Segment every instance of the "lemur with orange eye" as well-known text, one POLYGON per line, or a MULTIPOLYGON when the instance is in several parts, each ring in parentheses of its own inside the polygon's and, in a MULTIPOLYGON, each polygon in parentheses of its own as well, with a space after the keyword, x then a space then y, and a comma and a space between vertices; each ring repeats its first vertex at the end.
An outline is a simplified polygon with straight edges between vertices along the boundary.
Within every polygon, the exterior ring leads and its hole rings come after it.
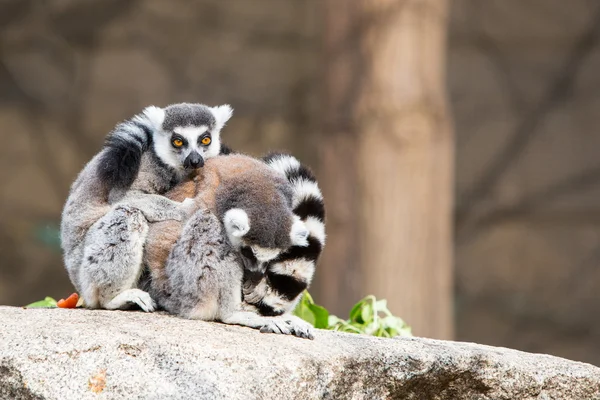
POLYGON ((127 309, 133 302, 146 311, 153 311, 155 306, 148 293, 136 288, 136 284, 141 273, 142 251, 148 229, 148 221, 183 220, 189 216, 194 202, 189 198, 180 203, 161 196, 177 184, 187 179, 204 164, 204 160, 218 155, 221 151, 220 132, 232 113, 231 106, 210 107, 200 104, 181 103, 162 108, 151 106, 129 120, 119 124, 108 136, 104 148, 86 165, 73 184, 62 213, 61 226, 61 242, 66 268, 73 285, 82 296, 88 308, 127 309))
MULTIPOLYGON (((203 165, 204 159, 229 151, 219 140, 220 130, 231 114, 229 106, 210 108, 200 105, 179 104, 162 109, 151 107, 131 120, 119 125, 108 138, 106 148, 86 166, 73 186, 63 213, 61 232, 66 265, 71 280, 90 308, 128 308, 133 302, 145 311, 154 311, 154 302, 140 281, 143 247, 152 248, 152 244, 147 242, 150 222, 185 219, 197 205, 190 199, 179 203, 161 196, 203 165), (207 112, 213 114, 213 122, 207 112)), ((312 278, 316 262, 324 245, 324 207, 321 194, 313 175, 293 157, 285 155, 272 155, 262 160, 264 167, 271 169, 288 183, 289 211, 276 207, 269 199, 223 210, 192 218, 201 218, 210 234, 200 237, 186 237, 186 231, 181 232, 186 244, 166 249, 175 253, 195 247, 217 254, 224 254, 213 240, 225 239, 234 259, 214 261, 226 270, 243 272, 241 280, 225 273, 223 282, 235 282, 224 286, 205 284, 196 291, 196 300, 204 298, 203 294, 239 289, 243 282, 243 303, 227 308, 237 312, 223 320, 223 313, 199 317, 210 320, 220 314, 222 322, 237 323, 270 331, 308 337, 312 335, 305 325, 286 314, 291 312, 312 278), (266 223, 251 224, 255 233, 244 232, 252 218, 246 218, 258 209, 263 215, 263 222, 280 212, 295 215, 289 233, 280 234, 278 240, 286 237, 295 238, 288 244, 273 245, 268 238, 272 227, 266 223), (219 239, 219 223, 225 228, 219 239), (283 317, 267 319, 255 318, 255 316, 283 317)), ((239 193, 225 197, 228 205, 240 195, 256 194, 257 186, 244 186, 244 175, 250 181, 261 174, 226 173, 228 160, 220 165, 220 176, 238 182, 232 185, 221 185, 239 193)), ((176 273, 194 274, 196 265, 188 259, 176 273)), ((186 316, 180 302, 169 311, 186 316)), ((178 293, 171 301, 183 300, 185 293, 178 293)), ((206 189, 206 196, 216 192, 206 189)), ((159 229, 159 236, 165 233, 159 229)))

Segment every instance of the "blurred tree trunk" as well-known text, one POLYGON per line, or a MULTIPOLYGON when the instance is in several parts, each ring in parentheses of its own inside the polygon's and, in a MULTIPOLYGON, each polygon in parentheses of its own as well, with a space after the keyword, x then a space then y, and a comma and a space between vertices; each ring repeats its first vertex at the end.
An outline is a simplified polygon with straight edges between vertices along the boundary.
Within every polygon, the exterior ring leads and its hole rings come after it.
POLYGON ((368 293, 388 300, 389 308, 408 322, 417 336, 453 338, 452 228, 453 168, 453 138, 446 102, 445 62, 447 17, 447 2, 443 0, 330 0, 324 2, 325 24, 324 130, 321 157, 321 182, 328 210, 328 242, 318 270, 315 293, 319 301, 340 316, 346 316, 352 304, 368 293))

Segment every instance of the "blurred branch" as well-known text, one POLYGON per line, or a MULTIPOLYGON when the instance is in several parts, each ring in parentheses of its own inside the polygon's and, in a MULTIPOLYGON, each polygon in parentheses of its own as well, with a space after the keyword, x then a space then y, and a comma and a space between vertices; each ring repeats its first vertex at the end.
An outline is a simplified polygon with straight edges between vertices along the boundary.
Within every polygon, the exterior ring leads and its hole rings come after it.
MULTIPOLYGON (((600 327, 597 319, 589 318, 583 320, 575 318, 571 319, 567 318, 557 318, 556 311, 552 309, 540 307, 535 307, 535 302, 524 299, 518 303, 512 300, 515 297, 508 293, 488 293, 484 295, 470 296, 470 299, 462 298, 463 307, 473 307, 482 310, 486 310, 486 313, 495 315, 494 317, 502 320, 510 326, 514 326, 513 332, 523 332, 528 329, 543 330, 548 333, 561 337, 578 338, 585 338, 592 335, 596 327, 600 327), (528 304, 527 308, 521 304, 528 304)), ((464 292, 464 288, 459 290, 464 292)), ((571 307, 575 307, 574 303, 571 307)))
POLYGON ((54 212, 47 212, 31 206, 11 201, 7 201, 6 197, 0 205, 0 220, 4 222, 11 216, 18 216, 19 220, 26 221, 51 221, 56 220, 57 216, 54 212))
MULTIPOLYGON (((9 69, 5 69, 2 61, 0 58, 0 70, 8 72, 3 77, 10 81, 11 86, 19 90, 19 97, 26 102, 22 108, 28 125, 28 129, 26 129, 30 139, 31 149, 33 149, 33 159, 40 169, 41 172, 46 175, 51 182, 51 185, 60 199, 68 189, 68 180, 61 176, 61 172, 48 143, 47 137, 44 131, 44 127, 41 121, 41 117, 44 113, 45 108, 43 103, 38 99, 31 96, 21 88, 19 84, 10 73, 9 69)), ((89 146, 86 142, 67 130, 76 140, 80 147, 84 148, 89 146)))
MULTIPOLYGON (((562 180, 527 196, 522 199, 515 205, 508 207, 499 208, 492 211, 470 224, 466 223, 459 228, 457 236, 458 244, 471 238, 481 230, 502 221, 523 217, 543 219, 541 212, 535 210, 545 204, 547 204, 560 198, 589 188, 596 184, 600 183, 600 165, 575 175, 562 180)), ((553 211, 548 214, 553 216, 549 218, 547 213, 545 217, 546 221, 551 220, 557 221, 562 220, 564 224, 565 218, 573 218, 573 224, 581 223, 583 221, 591 222, 590 216, 595 214, 600 217, 600 214, 591 213, 588 211, 578 211, 565 212, 563 211, 553 211)), ((600 218, 596 221, 600 222, 600 218)))
POLYGON ((201 92, 200 84, 194 84, 187 75, 185 68, 186 64, 177 59, 171 59, 168 55, 169 49, 157 42, 152 40, 145 35, 136 33, 127 38, 118 38, 113 41, 109 40, 105 41, 104 45, 114 51, 121 50, 131 51, 138 50, 147 51, 158 64, 168 72, 168 76, 173 84, 172 91, 176 93, 185 93, 186 91, 201 92))
POLYGON ((480 225, 478 229, 491 226, 494 224, 508 223, 514 221, 524 221, 529 225, 533 225, 553 227, 575 226, 580 227, 583 225, 600 225, 600 207, 592 208, 563 209, 547 210, 535 210, 528 213, 520 213, 508 214, 480 225))
POLYGON ((508 168, 524 151, 540 131, 537 129, 547 113, 567 98, 576 77, 584 61, 597 44, 600 31, 600 6, 591 20, 589 26, 573 46, 557 76, 548 86, 538 106, 525 116, 517 126, 509 142, 498 154, 489 167, 468 191, 460 196, 458 204, 460 204, 456 212, 456 226, 459 231, 468 219, 469 211, 474 204, 486 196, 489 192, 498 182, 508 168))
POLYGON ((522 116, 526 105, 523 96, 520 92, 519 87, 511 77, 509 65, 496 43, 481 24, 484 13, 483 7, 487 7, 486 3, 478 1, 474 3, 469 9, 473 14, 469 19, 472 23, 471 28, 471 34, 474 38, 479 50, 488 58, 497 74, 498 80, 500 84, 508 93, 510 105, 513 113, 517 116, 522 116))
POLYGON ((59 199, 68 191, 69 185, 69 180, 62 176, 60 169, 49 144, 43 125, 40 120, 40 115, 43 111, 38 107, 35 106, 25 107, 26 118, 28 122, 29 129, 27 130, 30 138, 30 146, 33 150, 33 159, 35 164, 37 164, 41 172, 51 181, 50 185, 59 199))
POLYGON ((561 285, 556 292, 565 291, 572 291, 573 293, 577 293, 581 291, 581 286, 586 283, 598 281, 598 276, 600 261, 600 244, 596 248, 589 252, 581 261, 574 265, 573 269, 566 282, 561 285))
POLYGON ((0 2, 0 30, 10 25, 21 21, 29 15, 30 11, 32 5, 34 0, 4 0, 0 2))

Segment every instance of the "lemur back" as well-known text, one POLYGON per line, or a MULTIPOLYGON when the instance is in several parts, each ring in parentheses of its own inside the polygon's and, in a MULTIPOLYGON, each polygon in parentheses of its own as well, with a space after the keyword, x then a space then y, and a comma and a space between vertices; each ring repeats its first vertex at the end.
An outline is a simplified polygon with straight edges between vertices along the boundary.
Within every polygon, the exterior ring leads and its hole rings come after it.
MULTIPOLYGON (((257 248, 287 250, 296 239, 290 236, 297 218, 293 215, 291 187, 288 182, 274 170, 260 161, 247 156, 237 154, 217 157, 207 161, 204 167, 193 180, 179 185, 164 195, 175 201, 193 197, 196 203, 196 209, 205 208, 215 214, 219 220, 223 221, 231 210, 241 209, 247 214, 250 229, 243 234, 243 243, 238 242, 235 238, 230 238, 238 251, 252 245, 257 248)), ((152 272, 153 277, 160 279, 168 255, 185 223, 170 220, 151 224, 147 239, 145 261, 152 272)), ((299 225, 300 243, 305 244, 302 238, 306 234, 299 225)))

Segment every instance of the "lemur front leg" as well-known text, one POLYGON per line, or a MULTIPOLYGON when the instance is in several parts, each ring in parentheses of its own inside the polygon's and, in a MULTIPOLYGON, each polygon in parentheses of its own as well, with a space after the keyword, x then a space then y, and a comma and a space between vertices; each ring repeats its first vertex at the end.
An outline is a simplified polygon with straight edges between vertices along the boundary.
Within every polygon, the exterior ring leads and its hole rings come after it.
POLYGON ((221 317, 222 322, 228 324, 244 326, 260 330, 263 333, 270 333, 292 335, 308 339, 314 339, 313 327, 305 321, 295 316, 287 314, 281 316, 271 317, 265 317, 250 311, 236 311, 221 317))
POLYGON ((141 273, 143 250, 148 231, 148 221, 139 209, 120 204, 114 208, 92 226, 87 234, 84 246, 83 258, 78 278, 81 293, 87 308, 127 309, 136 303, 143 311, 152 312, 155 308, 155 303, 147 292, 140 290, 136 286, 141 273))
POLYGON ((125 205, 129 207, 135 208, 142 212, 146 219, 150 222, 156 222, 168 220, 173 220, 182 221, 188 218, 196 209, 196 204, 193 199, 187 198, 181 202, 177 202, 161 195, 144 193, 144 192, 133 190, 127 193, 116 205, 125 205))

